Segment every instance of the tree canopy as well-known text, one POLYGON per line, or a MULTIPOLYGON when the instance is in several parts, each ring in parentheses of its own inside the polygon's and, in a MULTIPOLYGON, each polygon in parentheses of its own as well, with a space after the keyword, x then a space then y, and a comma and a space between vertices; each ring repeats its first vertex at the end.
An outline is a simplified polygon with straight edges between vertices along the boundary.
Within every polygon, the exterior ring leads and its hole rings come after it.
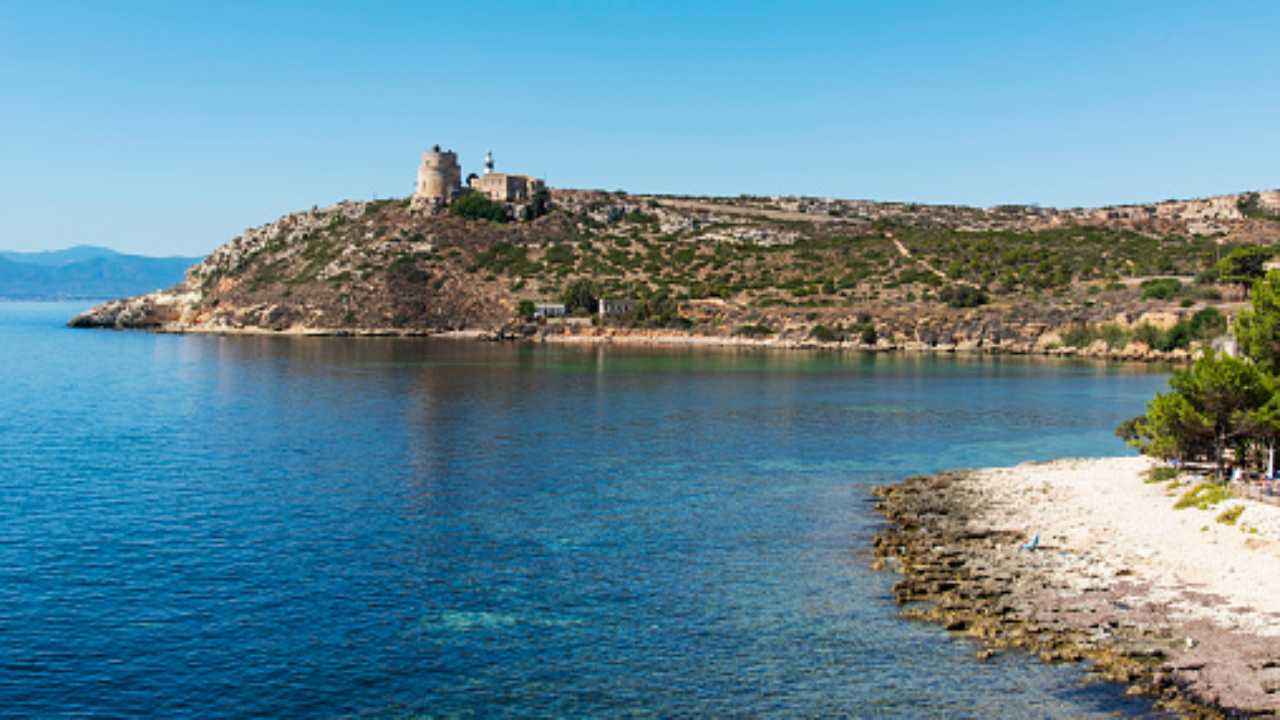
POLYGON ((1220 279, 1224 282, 1228 282, 1238 284, 1247 291, 1257 281, 1265 275, 1264 265, 1274 254, 1270 248, 1263 246, 1244 246, 1233 250, 1219 261, 1217 267, 1220 279))
MULTIPOLYGON (((1234 450, 1236 462, 1241 463, 1252 447, 1274 448, 1280 441, 1280 330, 1280 272, 1273 272, 1255 283, 1250 307, 1240 312, 1233 327, 1241 353, 1239 357, 1207 350, 1190 367, 1174 372, 1169 382, 1170 391, 1159 394, 1148 404, 1145 415, 1122 424, 1116 433, 1151 456, 1184 460, 1212 460, 1220 479, 1228 450, 1234 450)), ((1206 328, 1219 328, 1225 323, 1221 317, 1204 315, 1198 322, 1206 328)))
POLYGON ((1272 271, 1255 284, 1250 299, 1252 305, 1238 314, 1233 327, 1240 351, 1271 372, 1280 371, 1280 271, 1272 271))
POLYGON ((580 311, 590 314, 595 312, 598 304, 598 288, 590 279, 580 278, 569 283, 565 288, 562 294, 562 300, 566 308, 566 312, 571 314, 580 311))

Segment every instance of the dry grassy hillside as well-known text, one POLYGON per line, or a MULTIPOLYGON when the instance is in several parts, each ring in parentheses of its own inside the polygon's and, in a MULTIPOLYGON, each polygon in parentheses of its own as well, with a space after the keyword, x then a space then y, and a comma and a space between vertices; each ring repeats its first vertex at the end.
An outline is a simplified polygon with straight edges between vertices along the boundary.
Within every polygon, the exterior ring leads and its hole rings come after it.
MULTIPOLYGON (((1071 329, 1110 324, 1107 345, 1133 342, 1140 319, 1162 330, 1208 306, 1229 305, 1234 291, 1215 275, 1218 260, 1236 247, 1280 241, 1280 193, 1268 192, 1116 208, 1057 210, 1017 205, 987 209, 798 198, 691 198, 557 190, 548 213, 532 221, 499 223, 415 210, 406 199, 350 203, 292 214, 243 233, 190 270, 186 283, 167 293, 104 305, 77 319, 77 324, 197 330, 261 329, 424 333, 451 330, 521 333, 581 332, 581 328, 527 325, 520 317, 522 301, 555 302, 575 280, 598 296, 639 299, 637 312, 611 321, 615 332, 667 329, 714 336, 746 335, 883 345, 1036 342, 1067 345, 1098 342, 1101 330, 1070 336, 1071 329)), ((1141 339, 1150 346, 1161 342, 1149 334, 1141 339)))

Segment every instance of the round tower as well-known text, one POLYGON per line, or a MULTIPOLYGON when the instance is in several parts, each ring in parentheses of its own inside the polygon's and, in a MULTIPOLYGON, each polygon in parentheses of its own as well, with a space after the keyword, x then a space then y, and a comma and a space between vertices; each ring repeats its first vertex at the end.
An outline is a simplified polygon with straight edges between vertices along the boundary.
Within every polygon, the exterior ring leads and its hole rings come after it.
POLYGON ((417 185, 414 195, 415 199, 427 201, 437 205, 448 204, 461 189, 461 172, 456 153, 451 150, 444 151, 436 144, 432 149, 424 152, 417 176, 417 185))
POLYGON ((484 171, 485 175, 493 173, 495 164, 491 150, 486 152, 484 160, 484 171))

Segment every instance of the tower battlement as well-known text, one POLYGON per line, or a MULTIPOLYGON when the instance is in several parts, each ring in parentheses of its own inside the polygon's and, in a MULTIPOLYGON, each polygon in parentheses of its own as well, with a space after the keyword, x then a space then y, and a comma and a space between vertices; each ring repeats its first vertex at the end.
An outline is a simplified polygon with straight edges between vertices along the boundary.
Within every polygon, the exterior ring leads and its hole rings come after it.
POLYGON ((432 149, 424 152, 417 174, 417 184, 413 197, 414 201, 438 207, 448 204, 462 190, 461 171, 456 152, 449 150, 441 150, 440 145, 435 145, 432 149))

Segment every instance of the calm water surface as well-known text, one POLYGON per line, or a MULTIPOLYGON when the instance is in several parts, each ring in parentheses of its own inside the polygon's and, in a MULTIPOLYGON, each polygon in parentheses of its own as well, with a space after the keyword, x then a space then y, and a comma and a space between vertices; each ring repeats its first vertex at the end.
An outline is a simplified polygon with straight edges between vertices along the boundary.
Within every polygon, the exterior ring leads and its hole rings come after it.
POLYGON ((930 626, 901 621, 888 591, 895 577, 867 570, 869 539, 880 523, 868 501, 867 487, 912 473, 1075 455, 1124 453, 1111 431, 1165 382, 1148 368, 1007 358, 964 360, 828 354, 546 348, 407 340, 188 337, 62 329, 76 304, 0 304, 0 715, 28 717, 589 717, 644 716, 1071 717, 1145 716, 1151 708, 1107 684, 1086 684, 1080 667, 1047 667, 1016 653, 978 664, 973 647, 930 626))

